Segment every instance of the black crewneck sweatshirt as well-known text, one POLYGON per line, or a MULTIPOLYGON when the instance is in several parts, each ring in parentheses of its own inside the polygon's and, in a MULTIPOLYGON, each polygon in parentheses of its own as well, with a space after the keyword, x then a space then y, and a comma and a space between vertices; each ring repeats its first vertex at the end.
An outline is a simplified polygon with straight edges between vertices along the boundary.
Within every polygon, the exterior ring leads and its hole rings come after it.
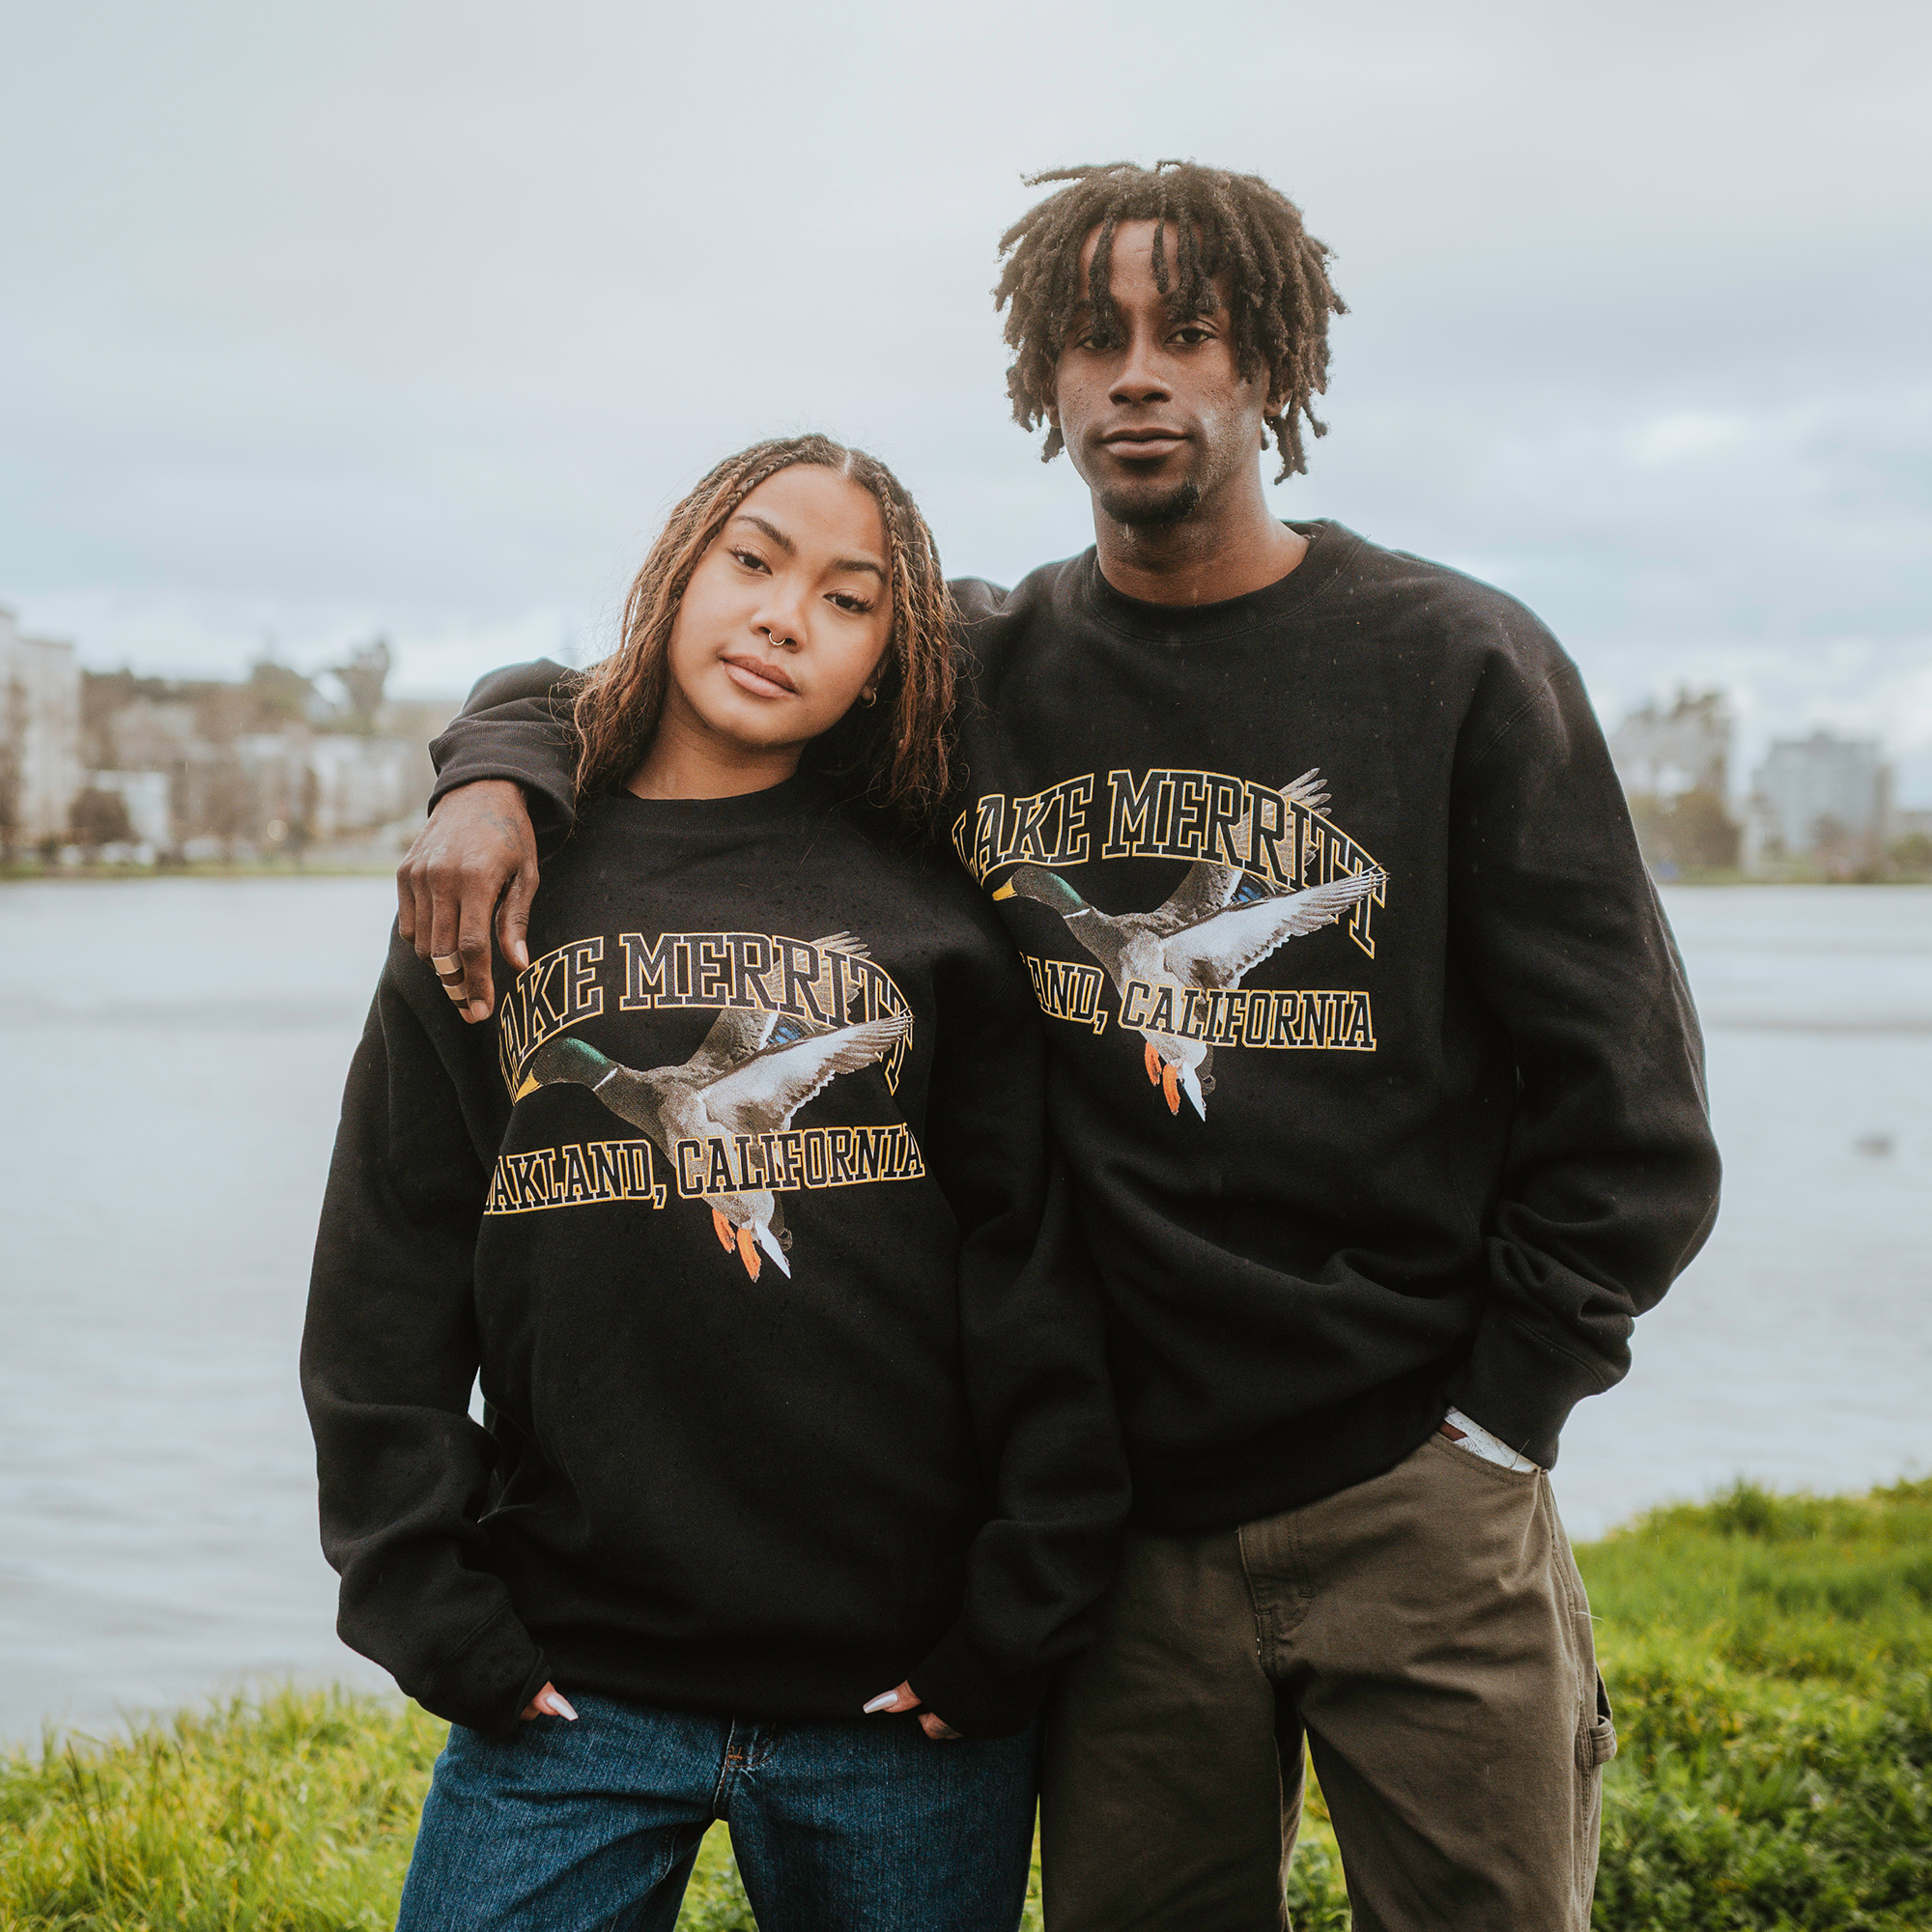
MULTIPOLYGON (((962 581, 966 791, 952 831, 957 857, 1000 907, 1047 1017, 1053 1126, 1077 1179, 1082 1222, 1102 1277, 1139 1520, 1173 1532, 1221 1527, 1331 1493, 1394 1465, 1455 1406, 1540 1463, 1551 1464, 1570 1407, 1626 1373, 1632 1325, 1702 1244, 1716 1212, 1718 1161, 1708 1123, 1699 1033, 1678 958, 1577 669, 1536 617, 1509 596, 1450 570, 1316 522, 1300 567, 1268 588, 1206 608, 1149 605, 1114 589, 1090 553, 1034 573, 1011 591, 962 581)), ((539 664, 487 679, 439 745, 440 792, 475 777, 518 778, 556 816, 570 812, 569 755, 554 706, 558 668, 539 664)))
POLYGON ((957 1730, 990 1736, 1021 1729, 1104 1578, 1127 1498, 1094 1285, 1046 1134, 1044 1053, 1031 991, 983 899, 951 864, 883 849, 811 778, 740 799, 679 802, 600 797, 547 866, 529 928, 531 966, 506 987, 492 1025, 466 1027, 426 964, 396 937, 349 1081, 318 1244, 301 1368, 318 1448, 325 1547, 342 1577, 341 1634, 433 1711, 499 1735, 541 1684, 769 1720, 857 1719, 865 1699, 905 1679, 957 1730), (466 1414, 478 1370, 489 1428, 466 1414))

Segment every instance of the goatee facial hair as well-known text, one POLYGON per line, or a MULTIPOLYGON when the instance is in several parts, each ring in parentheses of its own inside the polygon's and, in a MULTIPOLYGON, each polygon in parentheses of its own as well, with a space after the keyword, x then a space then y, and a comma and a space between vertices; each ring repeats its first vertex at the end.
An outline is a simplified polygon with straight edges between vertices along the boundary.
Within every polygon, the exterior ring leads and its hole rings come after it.
POLYGON ((1116 523, 1134 528, 1156 528, 1172 526, 1189 516, 1202 500, 1202 492, 1198 484, 1190 480, 1179 484, 1163 496, 1150 498, 1121 491, 1104 492, 1099 495, 1100 507, 1116 523))

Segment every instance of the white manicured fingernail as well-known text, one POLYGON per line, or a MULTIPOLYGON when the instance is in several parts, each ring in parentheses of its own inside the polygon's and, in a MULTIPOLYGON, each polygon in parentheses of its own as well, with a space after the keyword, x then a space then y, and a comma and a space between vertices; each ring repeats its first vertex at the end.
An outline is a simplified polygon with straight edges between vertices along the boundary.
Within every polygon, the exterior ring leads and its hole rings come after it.
POLYGON ((579 1715, 561 1693, 552 1690, 549 1699, 549 1708, 556 1715, 573 1721, 577 1720, 579 1715))
POLYGON ((863 1710, 865 1714, 873 1714, 895 1705, 897 1698, 897 1690, 893 1690, 878 1695, 864 1705, 863 1710))

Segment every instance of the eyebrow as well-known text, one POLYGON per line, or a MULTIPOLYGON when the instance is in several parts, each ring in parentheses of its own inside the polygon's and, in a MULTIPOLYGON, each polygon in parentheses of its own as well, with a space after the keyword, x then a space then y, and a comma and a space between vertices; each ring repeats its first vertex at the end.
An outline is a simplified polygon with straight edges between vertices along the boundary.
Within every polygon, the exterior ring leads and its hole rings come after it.
POLYGON ((796 554, 796 545, 782 530, 762 517, 753 512, 741 510, 733 520, 751 523, 762 531, 776 544, 788 554, 796 554))
MULTIPOLYGON (((1072 303, 1067 313, 1067 327, 1076 326, 1081 319, 1092 314, 1097 305, 1092 298, 1083 297, 1072 303)), ((1175 317, 1176 320, 1215 320, 1232 313, 1217 288, 1215 306, 1204 315, 1185 318, 1175 317)), ((1173 304, 1178 298, 1178 286, 1163 298, 1167 302, 1173 316, 1173 304)), ((1109 298, 1118 301, 1109 290, 1109 298)))
MULTIPOLYGON (((797 555, 796 545, 783 531, 756 513, 741 510, 732 521, 747 521, 761 530, 787 554, 797 555)), ((886 572, 880 564, 872 559, 840 557, 833 559, 830 567, 835 571, 871 573, 883 583, 886 580, 886 572)))

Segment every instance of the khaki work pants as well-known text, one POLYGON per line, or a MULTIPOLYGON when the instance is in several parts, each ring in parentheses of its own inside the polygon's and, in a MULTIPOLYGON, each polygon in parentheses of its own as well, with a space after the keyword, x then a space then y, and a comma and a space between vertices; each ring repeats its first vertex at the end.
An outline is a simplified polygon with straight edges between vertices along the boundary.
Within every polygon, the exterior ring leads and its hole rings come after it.
POLYGON ((1131 1535, 1093 1647, 1064 1671, 1050 1710, 1042 1802, 1044 1905, 1047 1932, 1276 1932, 1288 1923, 1282 1890, 1301 1810, 1304 1733, 1340 1844, 1356 1932, 1582 1932, 1588 1922, 1598 1846, 1601 1768, 1616 1746, 1596 1668, 1585 1593, 1543 1471, 1511 1472, 1435 1436, 1390 1471, 1331 1497, 1223 1532, 1195 1536, 1131 1535))

